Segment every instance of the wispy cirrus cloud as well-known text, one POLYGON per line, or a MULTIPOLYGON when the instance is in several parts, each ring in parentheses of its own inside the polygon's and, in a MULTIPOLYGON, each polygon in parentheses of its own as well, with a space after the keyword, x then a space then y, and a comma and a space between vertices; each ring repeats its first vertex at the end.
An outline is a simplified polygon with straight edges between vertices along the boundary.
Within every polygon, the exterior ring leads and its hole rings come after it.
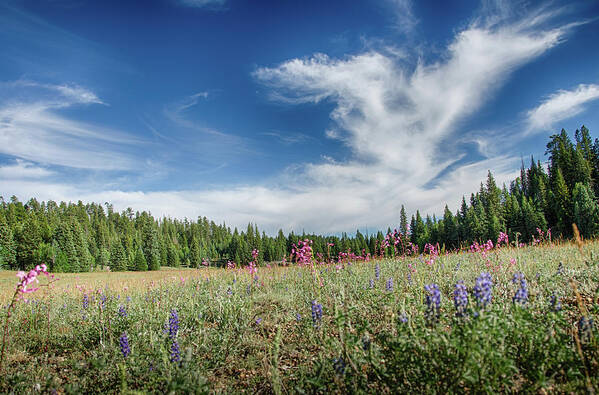
POLYGON ((528 132, 543 131, 550 130, 557 122, 573 117, 586 109, 586 104, 599 99, 599 85, 593 84, 581 84, 571 90, 560 90, 550 95, 537 107, 528 111, 527 116, 528 132))
POLYGON ((390 0, 394 11, 396 20, 395 22, 395 26, 397 30, 403 33, 411 33, 418 24, 419 22, 418 18, 414 14, 413 9, 413 5, 411 0, 390 0))
POLYGON ((198 8, 206 8, 210 9, 223 7, 226 4, 227 0, 177 0, 180 5, 189 7, 198 8))
POLYGON ((56 173, 46 168, 38 166, 33 163, 17 159, 13 163, 0 166, 0 180, 11 180, 34 179, 43 179, 54 175, 56 173))
POLYGON ((0 84, 0 153, 35 162, 84 169, 111 170, 131 169, 136 161, 122 149, 128 145, 141 144, 142 140, 125 133, 89 123, 71 119, 61 111, 72 107, 99 104, 104 104, 94 92, 77 85, 55 85, 20 80, 0 84))

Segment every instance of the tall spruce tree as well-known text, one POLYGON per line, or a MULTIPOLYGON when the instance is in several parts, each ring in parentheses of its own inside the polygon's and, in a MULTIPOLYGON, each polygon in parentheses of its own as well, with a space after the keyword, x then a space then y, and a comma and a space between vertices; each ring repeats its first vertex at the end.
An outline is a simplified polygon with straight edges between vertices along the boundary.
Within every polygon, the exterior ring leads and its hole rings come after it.
POLYGON ((590 187, 582 183, 577 183, 572 193, 573 207, 573 221, 577 224, 578 228, 584 237, 588 238, 596 235, 599 227, 599 209, 593 192, 590 187))

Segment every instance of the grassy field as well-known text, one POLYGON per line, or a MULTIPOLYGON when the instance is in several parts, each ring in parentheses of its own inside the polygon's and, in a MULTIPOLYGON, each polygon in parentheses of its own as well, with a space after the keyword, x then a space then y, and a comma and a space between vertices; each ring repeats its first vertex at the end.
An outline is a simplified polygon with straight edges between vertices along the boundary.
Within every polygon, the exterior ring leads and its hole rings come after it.
MULTIPOLYGON (((61 274, 51 288, 42 288, 26 301, 20 301, 10 321, 7 352, 0 381, 0 392, 117 393, 193 393, 216 392, 230 393, 463 392, 584 392, 599 387, 598 315, 599 243, 587 243, 580 250, 573 244, 494 249, 485 254, 465 253, 440 256, 430 265, 422 258, 377 260, 366 263, 309 267, 259 268, 256 279, 246 271, 212 269, 188 270, 162 270, 158 272, 61 274), (467 293, 468 305, 460 311, 454 303, 455 284, 462 279, 467 293), (493 292, 489 303, 476 302, 481 290, 493 292), (476 280, 484 272, 491 273, 492 286, 482 279, 476 280), (522 273, 527 284, 512 281, 515 273, 522 273), (424 287, 436 283, 441 294, 438 308, 436 290, 424 287)), ((6 307, 16 284, 15 272, 0 272, 0 297, 6 307)), ((2 324, 7 315, 3 307, 2 324)))

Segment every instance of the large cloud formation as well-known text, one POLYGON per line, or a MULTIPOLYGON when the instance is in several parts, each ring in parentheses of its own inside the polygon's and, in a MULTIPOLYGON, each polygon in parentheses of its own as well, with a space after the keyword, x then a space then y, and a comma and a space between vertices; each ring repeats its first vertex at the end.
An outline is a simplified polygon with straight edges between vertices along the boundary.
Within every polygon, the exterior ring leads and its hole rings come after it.
MULTIPOLYGON (((411 64, 399 55, 406 52, 385 49, 368 51, 343 58, 332 58, 324 54, 289 60, 273 67, 259 67, 252 75, 258 82, 269 87, 271 99, 289 106, 326 102, 335 105, 330 117, 334 126, 325 132, 326 137, 335 139, 346 148, 352 159, 341 162, 328 158, 319 163, 305 163, 283 172, 278 179, 268 184, 248 186, 243 185, 196 191, 125 192, 118 189, 87 191, 83 186, 45 183, 40 180, 23 179, 10 184, 22 196, 71 200, 110 201, 118 208, 149 209, 156 215, 196 218, 197 214, 240 227, 252 221, 270 233, 281 227, 285 230, 325 232, 351 231, 357 228, 384 228, 399 221, 399 207, 404 203, 409 211, 440 213, 446 201, 455 207, 462 194, 475 190, 491 168, 500 183, 513 177, 519 159, 503 155, 490 155, 478 161, 465 162, 460 142, 470 138, 485 146, 485 138, 468 136, 459 131, 460 124, 486 103, 514 70, 538 57, 563 41, 571 26, 546 27, 556 12, 542 10, 518 19, 496 18, 478 18, 457 33, 440 58, 433 63, 419 60, 411 64)), ((40 114, 48 115, 50 110, 44 109, 40 114)), ((36 159, 26 155, 19 156, 31 160, 36 159)))

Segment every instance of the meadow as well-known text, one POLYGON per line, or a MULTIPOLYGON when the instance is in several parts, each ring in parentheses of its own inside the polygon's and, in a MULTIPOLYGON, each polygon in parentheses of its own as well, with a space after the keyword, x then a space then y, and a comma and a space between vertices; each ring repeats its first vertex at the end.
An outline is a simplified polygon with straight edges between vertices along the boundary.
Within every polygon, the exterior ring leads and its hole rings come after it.
MULTIPOLYGON (((1 393, 282 393, 513 392, 536 393, 591 392, 599 387, 599 359, 597 321, 599 313, 599 242, 588 242, 582 245, 546 243, 535 246, 480 248, 468 252, 379 259, 318 264, 313 260, 284 267, 223 269, 209 268, 142 272, 57 274, 53 283, 19 299, 9 322, 0 386, 1 393)), ((5 323, 7 308, 18 280, 12 270, 0 272, 1 323, 5 323)))

